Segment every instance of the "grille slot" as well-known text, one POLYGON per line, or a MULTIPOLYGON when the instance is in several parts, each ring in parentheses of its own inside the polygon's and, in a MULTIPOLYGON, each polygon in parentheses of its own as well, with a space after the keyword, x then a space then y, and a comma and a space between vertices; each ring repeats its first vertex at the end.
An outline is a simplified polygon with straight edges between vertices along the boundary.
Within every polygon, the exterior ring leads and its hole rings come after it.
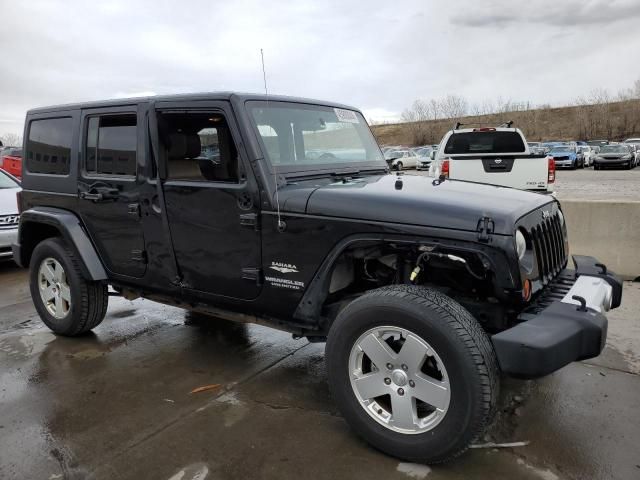
POLYGON ((559 216, 557 213, 545 219, 530 230, 530 235, 532 242, 538 268, 539 278, 545 286, 550 282, 560 273, 567 263, 567 254, 565 248, 563 232, 559 216))

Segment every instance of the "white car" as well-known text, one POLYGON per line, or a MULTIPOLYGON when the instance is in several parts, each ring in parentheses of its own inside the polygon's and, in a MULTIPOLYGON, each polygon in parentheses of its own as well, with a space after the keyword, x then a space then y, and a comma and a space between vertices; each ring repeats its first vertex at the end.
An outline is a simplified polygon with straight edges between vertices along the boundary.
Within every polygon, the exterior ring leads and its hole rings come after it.
POLYGON ((433 161, 429 171, 431 176, 438 177, 443 175, 448 178, 503 186, 546 193, 552 191, 551 184, 555 183, 555 161, 545 154, 532 154, 522 132, 516 128, 512 128, 510 121, 506 126, 473 128, 460 128, 460 124, 456 124, 455 128, 446 133, 437 152, 432 153, 433 161))
POLYGON ((16 179, 0 169, 0 260, 13 260, 12 244, 16 241, 19 221, 19 217, 17 199, 17 193, 22 190, 16 179))
POLYGON ((583 155, 584 161, 584 167, 588 167, 593 165, 594 159, 597 155, 597 151, 596 148, 588 145, 578 146, 583 155))
POLYGON ((418 164, 418 156, 413 149, 396 149, 394 150, 388 150, 384 155, 388 165, 391 169, 400 171, 406 168, 416 168, 418 164))

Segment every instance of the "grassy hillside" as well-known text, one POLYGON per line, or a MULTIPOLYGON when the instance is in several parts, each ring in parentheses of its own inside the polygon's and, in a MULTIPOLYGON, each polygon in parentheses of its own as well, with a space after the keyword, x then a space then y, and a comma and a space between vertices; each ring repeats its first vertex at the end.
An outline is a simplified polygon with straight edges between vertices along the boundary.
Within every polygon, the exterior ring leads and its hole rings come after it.
POLYGON ((549 108, 476 116, 469 116, 458 119, 444 119, 429 121, 393 124, 375 125, 372 128, 375 135, 381 145, 414 145, 438 143, 446 131, 452 128, 456 120, 465 123, 479 123, 485 126, 494 126, 512 119, 515 126, 521 128, 529 141, 551 140, 584 140, 599 139, 620 140, 634 136, 640 137, 640 100, 628 100, 628 101, 555 108, 549 108))

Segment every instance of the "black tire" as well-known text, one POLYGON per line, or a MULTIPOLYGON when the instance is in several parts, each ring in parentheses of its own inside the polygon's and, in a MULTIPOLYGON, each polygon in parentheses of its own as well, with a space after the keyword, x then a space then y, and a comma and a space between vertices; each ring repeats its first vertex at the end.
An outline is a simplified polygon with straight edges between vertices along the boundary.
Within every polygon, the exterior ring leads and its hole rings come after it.
POLYGON ((401 162, 397 162, 396 166, 396 170, 398 171, 402 171, 403 167, 403 163, 401 162))
POLYGON ((409 285, 395 285, 368 292, 351 303, 339 314, 329 332, 326 347, 326 360, 329 383, 338 407, 345 419, 358 434, 379 450, 406 461, 434 464, 451 460, 462 454, 475 440, 481 437, 494 416, 499 388, 499 369, 491 342, 477 321, 459 304, 440 292, 422 287, 409 285), (446 415, 434 428, 422 433, 407 434, 394 431, 382 425, 367 413, 357 398, 351 385, 348 363, 351 350, 358 338, 372 327, 385 325, 399 327, 413 332, 428 342, 442 359, 451 383, 451 399, 446 415))
POLYGON ((100 324, 105 316, 108 304, 108 288, 106 284, 101 282, 88 281, 83 277, 79 260, 73 250, 60 238, 50 238, 38 244, 34 250, 30 263, 30 289, 33 302, 41 319, 54 333, 65 336, 75 336, 83 334, 91 330, 100 324), (64 270, 69 287, 71 298, 70 306, 68 312, 64 318, 57 318, 48 311, 40 295, 38 276, 40 265, 48 258, 52 258, 59 262, 64 270))

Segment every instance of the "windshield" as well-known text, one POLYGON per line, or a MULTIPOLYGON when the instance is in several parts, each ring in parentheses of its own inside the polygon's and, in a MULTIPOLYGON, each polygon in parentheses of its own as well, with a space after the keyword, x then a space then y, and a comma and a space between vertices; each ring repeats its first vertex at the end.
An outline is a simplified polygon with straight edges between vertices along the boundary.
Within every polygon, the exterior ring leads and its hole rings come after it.
POLYGON ((626 146, 618 145, 606 145, 608 146, 603 146, 600 151, 600 153, 629 153, 628 149, 626 146))
POLYGON ((252 118, 269 161, 285 172, 351 167, 358 168, 386 168, 382 154, 363 116, 358 112, 333 107, 281 102, 247 101, 252 118))
POLYGON ((524 152, 525 148, 523 140, 519 133, 510 131, 491 131, 489 132, 473 132, 455 133, 451 135, 446 145, 444 150, 446 154, 463 154, 486 153, 497 153, 524 152))
POLYGON ((3 172, 0 171, 0 189, 15 188, 19 187, 19 184, 17 183, 7 175, 3 172))

